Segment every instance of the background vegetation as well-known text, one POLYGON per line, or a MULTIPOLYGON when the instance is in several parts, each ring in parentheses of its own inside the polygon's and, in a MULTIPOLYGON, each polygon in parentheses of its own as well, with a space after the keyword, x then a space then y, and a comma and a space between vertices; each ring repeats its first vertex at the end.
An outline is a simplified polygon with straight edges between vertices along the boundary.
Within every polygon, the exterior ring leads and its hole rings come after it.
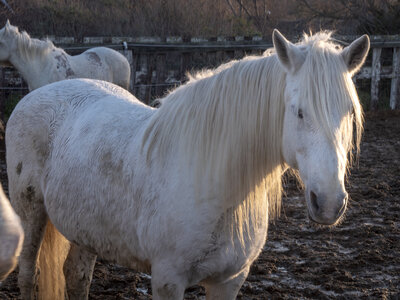
POLYGON ((73 36, 79 39, 85 36, 179 36, 188 37, 195 36, 212 37, 219 36, 252 35, 269 36, 274 28, 278 28, 288 35, 296 35, 304 31, 330 28, 341 34, 357 34, 361 33, 378 34, 397 34, 400 27, 400 4, 398 0, 234 0, 7 0, 12 12, 6 6, 0 5, 0 24, 10 19, 11 23, 21 27, 34 36, 54 35, 59 36, 73 36))

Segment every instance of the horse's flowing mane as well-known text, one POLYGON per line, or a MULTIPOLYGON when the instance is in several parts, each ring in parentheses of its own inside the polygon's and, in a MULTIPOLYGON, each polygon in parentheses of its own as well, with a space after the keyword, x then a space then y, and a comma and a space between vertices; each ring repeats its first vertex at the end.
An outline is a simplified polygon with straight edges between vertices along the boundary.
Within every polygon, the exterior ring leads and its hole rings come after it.
MULTIPOLYGON (((145 133, 143 143, 149 162, 152 154, 165 159, 169 153, 176 153, 195 170, 199 181, 206 179, 218 185, 215 197, 225 200, 232 207, 240 203, 236 211, 236 218, 240 228, 248 216, 257 221, 257 216, 267 209, 271 218, 279 214, 282 188, 281 177, 286 167, 281 153, 284 110, 284 92, 286 84, 286 74, 273 50, 269 50, 262 56, 254 56, 227 63, 214 70, 208 70, 200 72, 191 77, 188 83, 171 92, 162 101, 162 105, 153 117, 145 133)), ((305 35, 299 45, 306 55, 304 63, 300 70, 304 88, 301 92, 302 107, 324 128, 327 135, 335 144, 339 137, 349 141, 348 149, 352 148, 352 122, 348 121, 341 133, 332 131, 331 123, 335 114, 350 113, 352 104, 357 128, 357 145, 358 147, 362 128, 362 112, 352 80, 343 59, 339 55, 340 47, 330 41, 330 33, 324 32, 309 36, 305 35)), ((347 149, 338 149, 346 153, 344 158, 347 162, 347 149)), ((247 231, 250 224, 244 224, 247 231)))
POLYGON ((161 106, 154 116, 145 134, 144 141, 149 158, 157 148, 157 156, 165 156, 173 150, 195 170, 198 181, 207 186, 205 179, 217 186, 216 194, 209 197, 222 199, 228 208, 239 204, 234 211, 235 222, 226 222, 239 224, 236 229, 243 238, 243 224, 248 232, 252 228, 245 220, 256 220, 268 211, 271 218, 279 214, 281 195, 281 176, 284 169, 281 151, 281 142, 284 102, 285 75, 276 57, 248 57, 242 60, 229 62, 214 70, 208 70, 195 74, 188 83, 178 88, 163 99, 161 106))
POLYGON ((55 48, 54 44, 49 40, 42 40, 31 38, 27 32, 23 31, 24 32, 19 32, 18 27, 10 25, 5 27, 5 35, 9 37, 15 38, 17 42, 18 51, 25 59, 29 59, 33 57, 37 57, 41 58, 46 56, 48 52, 55 48))

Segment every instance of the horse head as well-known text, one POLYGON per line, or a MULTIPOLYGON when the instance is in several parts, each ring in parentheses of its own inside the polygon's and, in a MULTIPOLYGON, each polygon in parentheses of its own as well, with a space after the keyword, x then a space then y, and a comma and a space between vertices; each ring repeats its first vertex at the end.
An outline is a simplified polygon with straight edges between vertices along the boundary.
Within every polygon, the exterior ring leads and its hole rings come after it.
POLYGON ((343 49, 330 41, 330 33, 325 32, 312 36, 305 36, 303 42, 294 45, 275 29, 273 36, 274 45, 278 58, 286 73, 285 102, 285 109, 283 125, 282 152, 286 163, 293 168, 298 170, 305 187, 305 195, 309 217, 314 222, 326 225, 337 224, 345 212, 348 200, 348 195, 345 188, 345 176, 352 152, 354 141, 358 150, 362 127, 362 110, 351 77, 359 69, 366 59, 370 45, 368 36, 364 35, 343 49), (353 124, 356 125, 356 138, 353 140, 353 124))
POLYGON ((0 65, 4 67, 7 67, 12 66, 10 62, 9 63, 10 57, 16 46, 15 39, 12 37, 15 36, 18 32, 18 28, 10 24, 9 20, 8 19, 5 25, 1 30, 0 28, 0 65))

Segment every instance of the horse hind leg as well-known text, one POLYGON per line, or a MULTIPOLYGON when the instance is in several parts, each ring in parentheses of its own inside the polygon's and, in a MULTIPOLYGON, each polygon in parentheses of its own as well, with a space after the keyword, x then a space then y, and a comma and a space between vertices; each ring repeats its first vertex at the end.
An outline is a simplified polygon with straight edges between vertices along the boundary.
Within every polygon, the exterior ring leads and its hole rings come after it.
POLYGON ((32 198, 32 188, 31 186, 23 192, 18 195, 14 195, 11 183, 10 188, 11 200, 14 205, 15 210, 20 217, 21 223, 25 233, 25 238, 20 256, 18 282, 22 298, 25 299, 36 299, 35 291, 38 284, 38 279, 37 260, 47 221, 47 215, 42 201, 32 198))
POLYGON ((95 255, 80 247, 74 244, 71 244, 71 248, 68 255, 67 259, 64 265, 64 272, 68 296, 68 300, 77 300, 88 299, 89 290, 95 264, 96 259, 96 255, 95 255))
POLYGON ((25 234, 25 238, 20 257, 18 281, 22 299, 27 299, 56 300, 65 298, 65 282, 62 267, 69 249, 69 242, 59 233, 48 219, 42 196, 37 191, 33 185, 28 185, 20 194, 13 185, 13 181, 10 181, 10 197, 16 212, 19 214, 25 234))

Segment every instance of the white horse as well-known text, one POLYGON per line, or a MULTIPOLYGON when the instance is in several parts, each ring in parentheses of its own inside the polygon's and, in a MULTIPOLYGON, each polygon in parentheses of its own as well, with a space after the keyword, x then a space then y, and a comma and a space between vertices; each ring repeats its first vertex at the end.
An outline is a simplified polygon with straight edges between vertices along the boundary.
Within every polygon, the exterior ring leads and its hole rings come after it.
POLYGON ((15 267, 17 263, 17 260, 21 251, 24 236, 22 228, 19 217, 16 215, 4 193, 1 184, 0 186, 0 281, 4 280, 8 275, 15 267))
MULTIPOLYGON (((70 56, 63 49, 55 47, 51 41, 43 41, 30 38, 26 32, 21 32, 7 20, 5 27, 0 30, 0 65, 7 66, 14 66, 21 74, 27 83, 31 91, 52 82, 70 78, 86 78, 99 79, 112 82, 128 90, 130 81, 130 67, 129 63, 125 57, 117 51, 104 47, 98 47, 90 49, 77 56, 70 56)), ((83 257, 82 255, 75 257, 74 254, 78 254, 73 246, 65 266, 67 272, 70 268, 72 273, 76 273, 73 266, 84 263, 80 260, 91 260, 91 257, 83 257)), ((68 281, 73 281, 75 276, 68 281)), ((77 283, 83 283, 79 279, 77 283)))
MULTIPOLYGON (((11 203, 20 215, 26 236, 20 260, 19 285, 23 299, 64 299, 66 291, 62 266, 68 249, 64 237, 74 244, 79 255, 89 253, 131 268, 151 273, 153 299, 183 299, 185 288, 198 283, 205 286, 208 299, 234 299, 247 276, 251 264, 258 256, 266 240, 268 220, 279 214, 282 174, 290 166, 298 170, 305 187, 305 196, 310 220, 327 225, 337 224, 344 214, 348 199, 344 184, 346 169, 353 145, 353 123, 356 127, 355 145, 358 149, 362 128, 362 111, 351 76, 362 66, 369 49, 369 37, 363 36, 344 49, 330 41, 330 34, 324 32, 306 37, 297 45, 290 43, 278 31, 274 31, 273 40, 276 53, 230 62, 215 70, 198 74, 187 83, 166 96, 158 111, 144 105, 126 91, 106 82, 82 79, 57 82, 34 91, 21 100, 10 117, 6 130, 7 162, 11 203), (43 259, 37 259, 39 251, 44 252, 43 259)), ((87 286, 80 291, 68 292, 70 298, 83 299, 87 297, 87 286)), ((74 276, 80 279, 93 264, 87 260, 87 265, 79 266, 80 273, 74 276)), ((91 280, 82 278, 85 285, 91 280)))
POLYGON ((79 55, 73 56, 68 55, 63 49, 55 47, 51 41, 42 41, 37 39, 33 39, 25 32, 20 33, 17 27, 10 25, 8 19, 6 25, 0 31, 0 63, 4 66, 12 65, 18 70, 26 81, 30 91, 53 82, 71 78, 85 78, 98 79, 112 82, 126 89, 129 89, 130 75, 130 67, 129 63, 125 57, 117 51, 104 47, 97 47, 88 50, 79 55))

